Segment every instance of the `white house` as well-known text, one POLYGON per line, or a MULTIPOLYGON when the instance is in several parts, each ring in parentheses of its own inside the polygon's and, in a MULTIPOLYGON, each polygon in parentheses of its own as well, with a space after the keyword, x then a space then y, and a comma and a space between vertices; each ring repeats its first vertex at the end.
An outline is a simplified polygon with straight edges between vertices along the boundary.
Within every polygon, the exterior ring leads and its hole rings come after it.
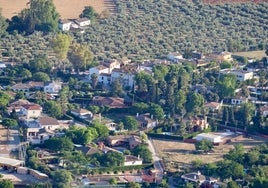
POLYGON ((91 77, 93 74, 100 75, 102 73, 104 73, 109 74, 110 72, 109 73, 109 68, 108 67, 103 65, 98 65, 100 66, 93 67, 89 69, 89 79, 91 79, 91 77))
POLYGON ((99 74, 98 78, 98 82, 104 85, 104 86, 112 84, 111 83, 111 74, 107 73, 103 73, 99 74))
POLYGON ((57 119, 50 117, 39 117, 38 122, 41 128, 43 128, 47 130, 55 130, 60 128, 60 125, 57 119))
POLYGON ((26 139, 33 144, 38 144, 42 143, 46 140, 56 135, 55 130, 58 129, 62 128, 57 120, 57 119, 50 117, 40 117, 36 120, 37 119, 24 119, 24 123, 26 126, 27 127, 26 132, 26 139))
POLYGON ((213 143, 213 144, 217 144, 222 142, 222 136, 218 135, 216 135, 208 133, 201 133, 197 135, 194 139, 198 141, 204 140, 205 139, 213 143))
POLYGON ((203 175, 198 171, 199 172, 194 172, 182 175, 181 177, 185 182, 198 183, 200 185, 206 182, 209 183, 216 183, 217 181, 218 180, 213 178, 207 177, 203 175))
POLYGON ((21 108, 21 112, 23 116, 26 116, 24 117, 28 119, 31 118, 37 118, 41 115, 42 109, 42 107, 40 105, 36 104, 24 104, 26 105, 22 105, 21 108))
POLYGON ((238 81, 243 81, 250 80, 254 78, 254 73, 249 71, 237 70, 235 70, 231 72, 232 74, 236 75, 238 81))
POLYGON ((231 99, 231 104, 233 105, 237 105, 245 103, 248 101, 248 98, 240 96, 241 97, 235 97, 231 99))
POLYGON ((88 26, 92 23, 91 22, 88 18, 80 18, 73 21, 79 26, 82 27, 88 26))
POLYGON ((126 155, 125 157, 124 166, 131 166, 138 165, 142 165, 143 160, 139 157, 137 157, 130 155, 126 155))
POLYGON ((238 70, 226 69, 222 69, 224 70, 220 70, 220 74, 234 74, 236 76, 237 80, 237 81, 241 81, 241 82, 243 81, 250 80, 254 78, 254 73, 251 71, 238 70))
POLYGON ((60 93, 59 92, 62 88, 62 83, 58 82, 54 82, 54 81, 50 83, 49 84, 44 86, 44 92, 54 94, 60 93))
POLYGON ((182 60, 184 59, 182 55, 183 54, 181 54, 177 52, 173 53, 170 53, 167 57, 167 59, 175 63, 177 63, 182 60))
POLYGON ((85 109, 80 108, 80 109, 71 110, 71 114, 72 114, 79 117, 83 119, 92 118, 93 117, 93 113, 92 112, 85 109))
POLYGON ((69 31, 73 22, 69 20, 65 19, 60 19, 62 20, 59 20, 58 26, 60 30, 65 31, 69 31))
POLYGON ((113 69, 113 70, 111 74, 111 81, 113 82, 118 79, 122 85, 125 87, 129 87, 127 86, 132 87, 134 85, 135 79, 134 81, 135 76, 135 72, 131 71, 127 71, 121 68, 120 69, 117 68, 113 69))
POLYGON ((92 75, 95 74, 98 76, 98 82, 104 84, 102 85, 107 85, 111 83, 111 74, 114 69, 116 69, 120 68, 120 63, 116 60, 112 60, 110 61, 106 61, 101 63, 101 65, 94 67, 89 69, 89 80, 91 80, 92 75))

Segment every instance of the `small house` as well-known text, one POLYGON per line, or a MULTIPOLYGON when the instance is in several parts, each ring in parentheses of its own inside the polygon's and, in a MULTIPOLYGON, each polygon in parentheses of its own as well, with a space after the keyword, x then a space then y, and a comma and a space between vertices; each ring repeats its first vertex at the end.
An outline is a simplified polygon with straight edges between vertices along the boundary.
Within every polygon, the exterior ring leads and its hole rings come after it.
POLYGON ((91 21, 87 18, 80 18, 73 21, 78 25, 78 26, 83 27, 89 26, 91 23, 91 21))
POLYGON ((71 114, 73 114, 75 116, 79 117, 83 119, 92 119, 93 115, 93 114, 92 112, 82 108, 78 109, 71 110, 71 114))
POLYGON ((58 23, 58 26, 60 30, 65 31, 69 31, 71 29, 72 21, 65 19, 60 19, 58 23))
POLYGON ((248 102, 248 98, 240 96, 241 97, 235 97, 231 99, 231 104, 234 105, 238 105, 248 102))
POLYGON ((208 102, 210 103, 206 103, 205 106, 207 108, 211 111, 214 111, 212 112, 220 110, 222 106, 222 103, 214 102, 208 102))
POLYGON ((152 119, 153 118, 149 117, 149 114, 140 115, 138 114, 137 113, 136 117, 135 117, 138 122, 140 127, 142 128, 146 128, 146 129, 150 128, 154 128, 157 124, 157 121, 152 119))
POLYGON ((138 157, 130 155, 126 155, 125 157, 124 166, 131 166, 138 165, 142 165, 143 160, 138 156, 138 157))
POLYGON ((173 52, 175 53, 170 53, 167 57, 167 59, 173 62, 173 63, 177 63, 184 59, 182 55, 183 54, 181 54, 177 52, 173 52))
POLYGON ((21 112, 24 117, 28 119, 29 118, 37 118, 41 115, 42 109, 42 107, 41 106, 37 104, 32 104, 33 103, 29 104, 26 104, 21 106, 21 112))
POLYGON ((29 92, 29 91, 31 87, 29 84, 19 83, 16 84, 11 87, 11 89, 12 91, 17 92, 21 91, 24 92, 29 92))
POLYGON ((54 94, 58 94, 59 92, 62 88, 62 83, 60 82, 54 82, 54 81, 44 86, 44 92, 54 94))

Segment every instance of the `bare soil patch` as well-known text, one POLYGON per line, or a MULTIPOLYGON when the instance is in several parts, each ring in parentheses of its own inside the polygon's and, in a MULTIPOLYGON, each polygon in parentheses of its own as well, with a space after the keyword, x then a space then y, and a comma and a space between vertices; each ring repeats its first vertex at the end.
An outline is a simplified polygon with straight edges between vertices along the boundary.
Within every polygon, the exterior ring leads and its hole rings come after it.
POLYGON ((233 54, 235 55, 242 56, 244 57, 256 59, 260 60, 264 57, 266 56, 265 51, 263 50, 258 50, 260 51, 255 51, 241 52, 237 52, 233 54))
MULTIPOLYGON (((106 0, 54 0, 54 3, 57 9, 57 10, 63 19, 71 19, 78 18, 85 6, 92 6, 99 13, 100 13, 107 8, 106 5, 108 4, 103 2, 106 0)), ((28 7, 27 2, 29 2, 29 0, 11 0, 13 1, 7 0, 0 0, 0 8, 2 8, 2 15, 7 18, 10 18, 18 14, 23 9, 28 7)))
POLYGON ((234 148, 234 145, 239 143, 243 144, 245 149, 248 150, 253 147, 255 147, 263 143, 267 143, 267 141, 263 139, 257 138, 247 138, 240 135, 234 138, 233 138, 231 142, 223 145, 217 146, 214 147, 213 152, 209 152, 208 154, 195 154, 195 148, 194 144, 190 143, 186 143, 182 141, 176 141, 164 140, 152 139, 152 141, 155 147, 156 151, 156 152, 160 158, 162 158, 165 165, 171 171, 174 166, 170 165, 172 164, 181 164, 178 166, 188 165, 192 163, 194 161, 199 160, 203 162, 201 163, 209 163, 219 161, 223 159, 223 155, 227 153, 232 149, 234 148))

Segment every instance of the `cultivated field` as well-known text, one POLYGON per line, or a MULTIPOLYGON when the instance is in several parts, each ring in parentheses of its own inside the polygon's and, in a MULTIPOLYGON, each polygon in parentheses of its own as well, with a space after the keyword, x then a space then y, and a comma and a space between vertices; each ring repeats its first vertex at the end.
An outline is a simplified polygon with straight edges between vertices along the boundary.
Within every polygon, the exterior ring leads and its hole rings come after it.
POLYGON ((212 4, 222 4, 227 3, 231 4, 240 3, 257 3, 268 2, 268 0, 202 0, 203 3, 212 4))
MULTIPOLYGON (((92 6, 99 13, 106 9, 105 2, 105 0, 54 0, 54 3, 57 9, 57 10, 61 16, 61 18, 67 19, 70 18, 78 18, 85 6, 92 6)), ((22 9, 27 7, 27 2, 29 2, 29 0, 0 0, 0 8, 2 8, 2 15, 7 18, 11 18, 13 16, 18 14, 22 9)))
POLYGON ((253 51, 243 52, 239 52, 233 53, 234 55, 243 56, 249 58, 257 59, 261 60, 262 58, 266 56, 265 51, 263 50, 259 50, 261 51, 253 51))
POLYGON ((247 150, 251 148, 266 142, 265 140, 254 138, 255 139, 250 138, 246 138, 242 136, 238 136, 234 138, 233 137, 232 142, 231 142, 227 144, 214 147, 213 152, 211 152, 207 154, 194 154, 195 148, 194 144, 190 143, 185 143, 181 141, 160 140, 154 139, 152 140, 155 147, 156 151, 160 158, 162 158, 166 167, 167 168, 172 171, 172 170, 176 170, 179 166, 187 165, 192 164, 190 163, 197 160, 201 160, 204 163, 209 163, 219 161, 223 159, 223 155, 227 153, 228 153, 228 151, 234 147, 234 145, 239 143, 243 144, 245 149, 247 150))

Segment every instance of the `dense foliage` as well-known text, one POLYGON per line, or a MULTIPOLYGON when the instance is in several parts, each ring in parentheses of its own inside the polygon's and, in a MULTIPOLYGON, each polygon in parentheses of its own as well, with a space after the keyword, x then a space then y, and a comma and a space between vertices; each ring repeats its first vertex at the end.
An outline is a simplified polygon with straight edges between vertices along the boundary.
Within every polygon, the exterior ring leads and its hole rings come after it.
POLYGON ((208 4, 196 3, 187 0, 179 1, 166 0, 156 1, 143 0, 127 1, 116 0, 115 3, 118 13, 108 19, 102 20, 89 29, 79 40, 85 42, 90 45, 94 54, 101 56, 106 55, 112 57, 117 57, 128 56, 135 59, 139 59, 162 56, 170 52, 179 51, 197 50, 207 52, 218 50, 238 51, 251 49, 262 48, 267 38, 267 3, 257 4, 225 4, 214 6, 208 4))

